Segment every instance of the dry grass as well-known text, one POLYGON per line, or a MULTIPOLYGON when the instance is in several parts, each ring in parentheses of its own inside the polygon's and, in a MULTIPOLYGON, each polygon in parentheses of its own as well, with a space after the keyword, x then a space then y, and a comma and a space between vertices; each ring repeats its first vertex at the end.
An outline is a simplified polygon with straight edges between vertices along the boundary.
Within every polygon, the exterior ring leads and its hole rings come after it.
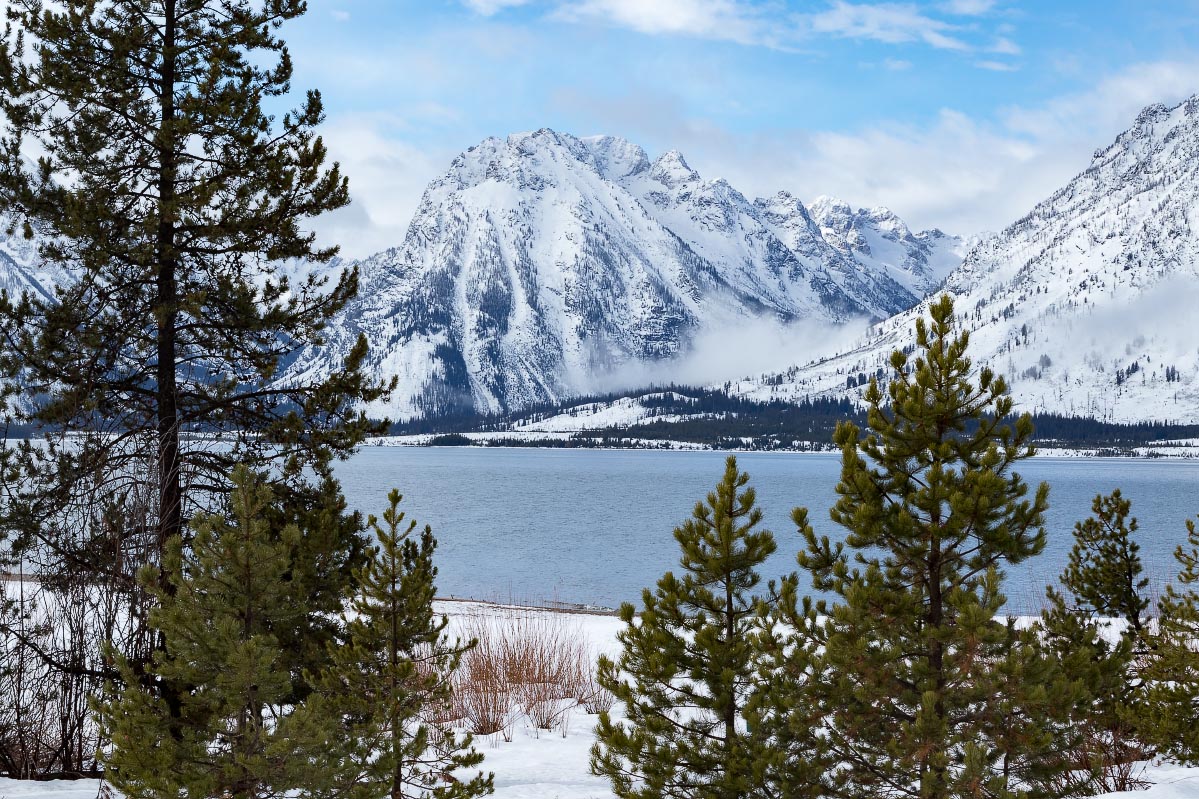
POLYGON ((588 714, 608 713, 615 704, 615 696, 607 689, 599 685, 594 665, 595 659, 591 658, 589 662, 580 675, 576 693, 580 704, 588 714))
POLYGON ((594 664, 591 648, 579 628, 561 614, 530 611, 515 611, 502 614, 483 614, 467 617, 461 629, 462 637, 476 639, 476 646, 465 655, 455 681, 455 713, 475 735, 500 734, 509 741, 516 722, 523 716, 534 730, 559 731, 565 735, 571 711, 580 705, 596 704, 599 690, 595 683, 594 664))

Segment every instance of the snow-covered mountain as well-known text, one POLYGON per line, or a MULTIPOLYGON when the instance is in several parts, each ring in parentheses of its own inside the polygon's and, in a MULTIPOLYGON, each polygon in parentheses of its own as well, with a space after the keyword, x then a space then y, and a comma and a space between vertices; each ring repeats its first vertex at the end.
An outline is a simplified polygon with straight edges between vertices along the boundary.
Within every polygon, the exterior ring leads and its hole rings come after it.
POLYGON ((947 236, 938 229, 913 233, 901 219, 885 207, 853 210, 847 203, 822 195, 811 203, 809 211, 825 241, 854 260, 867 272, 887 275, 916 295, 923 297, 938 287, 948 274, 962 263, 964 253, 978 240, 947 236))
MULTIPOLYGON (((998 235, 979 243, 945 281, 962 324, 971 331, 971 355, 1009 377, 1019 408, 1122 421, 1162 420, 1199 423, 1199 327, 1194 323, 1199 302, 1199 99, 1198 95, 1174 107, 1150 106, 1108 147, 1098 150, 1086 170, 998 235)), ((759 398, 858 394, 867 377, 886 367, 890 351, 914 344, 914 319, 927 313, 927 301, 874 326, 863 341, 846 353, 779 374, 744 380, 735 385, 733 392, 759 398)), ((857 242, 878 253, 872 234, 855 232, 857 215, 818 201, 811 210, 830 240, 843 235, 849 249, 858 252, 857 242)))
POLYGON ((636 369, 642 374, 688 353, 696 339, 764 318, 784 324, 804 319, 831 326, 861 317, 881 319, 912 306, 962 257, 963 241, 936 231, 915 234, 885 209, 855 212, 832 200, 819 218, 788 193, 752 202, 723 180, 705 180, 674 150, 651 161, 642 148, 616 137, 577 138, 545 129, 504 139, 490 138, 457 157, 446 174, 428 186, 402 245, 361 261, 360 296, 327 335, 327 346, 307 353, 291 366, 290 376, 332 370, 360 332, 371 341, 370 369, 400 379, 392 400, 369 411, 396 418, 461 409, 489 411, 510 410, 612 387, 615 376, 636 369))
POLYGON ((45 300, 53 299, 54 284, 63 282, 64 278, 59 271, 45 267, 38 256, 36 241, 24 239, 19 233, 11 236, 2 233, 6 223, 0 217, 0 290, 15 298, 26 292, 45 300))

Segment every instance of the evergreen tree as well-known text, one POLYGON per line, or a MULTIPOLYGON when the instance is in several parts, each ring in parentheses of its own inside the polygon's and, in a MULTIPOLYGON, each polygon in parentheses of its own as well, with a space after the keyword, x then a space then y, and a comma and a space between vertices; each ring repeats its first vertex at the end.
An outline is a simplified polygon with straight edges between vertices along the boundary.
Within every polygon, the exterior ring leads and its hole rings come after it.
MULTIPOLYGON (((34 564, 49 581, 83 579, 119 594, 135 619, 143 601, 135 574, 143 563, 161 564, 167 542, 188 537, 187 518, 219 506, 234 464, 245 463, 270 475, 281 514, 299 517, 339 505, 331 465, 378 427, 355 409, 384 391, 361 374, 364 340, 328 380, 279 380, 281 370, 300 348, 320 344, 321 326, 355 294, 358 276, 351 269, 293 280, 279 264, 330 262, 336 249, 316 246, 305 220, 348 203, 347 184, 313 130, 323 117, 320 94, 309 91, 297 110, 274 117, 263 106, 282 102, 291 89, 292 62, 277 29, 306 10, 304 0, 62 0, 13 0, 0 56, 0 106, 7 123, 0 145, 0 200, 12 229, 37 236, 38 254, 58 281, 54 296, 0 297, 0 372, 19 423, 48 434, 45 443, 0 446, 0 475, 7 487, 0 525, 5 550, 34 564)), ((362 556, 361 522, 349 519, 317 553, 304 540, 296 543, 297 568, 329 577, 306 585, 333 607, 362 556)), ((144 628, 121 648, 143 660, 161 641, 144 628)))
POLYGON ((1151 639, 1153 650, 1145 676, 1147 681, 1146 720, 1139 728, 1146 738, 1157 746, 1160 752, 1188 764, 1199 764, 1199 633, 1199 545, 1199 533, 1193 520, 1187 520, 1187 543, 1176 547, 1175 556, 1182 568, 1176 585, 1168 585, 1159 603, 1159 630, 1151 639))
MULTIPOLYGON (((757 773, 762 796, 771 799, 823 799, 826 776, 838 765, 830 759, 822 734, 823 720, 812 692, 820 678, 818 645, 820 620, 811 597, 798 595, 798 575, 792 574, 782 579, 776 594, 773 583, 770 588, 774 601, 761 607, 757 644, 760 650, 760 664, 756 682, 746 709, 747 723, 763 743, 758 752, 757 773)), ((796 508, 791 516, 800 530, 809 529, 805 509, 796 508)))
POLYGON ((1096 496, 1092 504, 1093 516, 1075 525, 1074 534, 1075 542, 1068 557, 1068 564, 1061 577, 1062 584, 1071 596, 1074 609, 1090 618, 1103 617, 1121 619, 1131 634, 1138 637, 1144 632, 1149 599, 1143 593, 1148 584, 1148 578, 1141 577, 1143 570, 1138 543, 1132 539, 1138 528, 1136 517, 1129 519, 1131 503, 1116 489, 1110 496, 1096 496))
POLYGON ((302 533, 294 524, 280 531, 270 529, 265 508, 273 501, 271 490, 252 471, 240 466, 233 474, 229 518, 209 514, 197 518, 191 547, 186 552, 179 537, 170 542, 166 557, 167 585, 161 585, 155 567, 143 568, 143 582, 156 603, 149 622, 166 636, 166 648, 155 652, 144 680, 134 673, 136 665, 118 656, 124 686, 96 705, 102 726, 113 747, 106 755, 106 780, 129 799, 206 798, 260 799, 283 796, 325 776, 326 763, 303 757, 297 739, 287 732, 287 719, 294 710, 291 677, 286 668, 287 656, 273 630, 294 628, 311 610, 306 603, 307 587, 293 578, 291 551, 302 533), (175 708, 144 683, 156 681, 187 687, 175 708))
POLYGON ((405 514, 399 510, 400 494, 392 490, 381 527, 373 515, 368 523, 379 541, 359 577, 359 594, 353 602, 346 645, 332 648, 330 666, 316 681, 318 696, 298 715, 296 735, 309 737, 314 757, 336 758, 342 765, 327 783, 308 786, 303 793, 314 796, 407 799, 432 796, 447 799, 467 799, 492 792, 492 776, 479 773, 463 781, 451 773, 479 765, 484 757, 472 747, 471 740, 426 719, 451 707, 452 676, 469 646, 444 635, 448 620, 433 613, 436 541, 428 525, 417 536, 415 519, 405 524, 405 514), (330 718, 340 723, 331 727, 330 718))
POLYGON ((1149 581, 1141 576, 1143 570, 1137 543, 1131 538, 1138 528, 1136 518, 1129 518, 1131 504, 1117 489, 1109 496, 1096 496, 1091 507, 1094 515, 1075 525, 1073 546, 1061 578, 1064 591, 1047 588, 1048 606, 1041 616, 1047 640, 1066 672, 1077 682, 1081 693, 1070 728, 1074 740, 1067 745, 1080 769, 1075 776, 1095 792, 1129 791, 1143 786, 1134 763, 1149 755, 1137 732, 1142 684, 1136 662, 1147 654, 1144 644, 1149 600, 1143 593, 1149 581), (1122 626, 1114 637, 1108 629, 1110 619, 1121 620, 1122 626))
POLYGON ((776 548, 771 532, 755 529, 762 519, 748 475, 738 470, 735 457, 728 457, 722 481, 673 534, 682 551, 682 579, 668 571, 658 582, 656 591, 644 590, 640 617, 629 602, 620 609, 625 627, 617 634, 622 650, 617 662, 601 656, 597 680, 624 706, 625 718, 621 721, 601 712, 591 757, 591 772, 611 779, 615 794, 622 799, 737 799, 760 794, 761 741, 745 727, 745 708, 758 665, 754 623, 763 600, 752 593, 760 580, 757 569, 776 548))
POLYGON ((834 545, 801 524, 806 547, 798 556, 817 590, 833 593, 835 602, 817 607, 828 618, 813 628, 820 651, 808 692, 830 760, 843 765, 829 773, 826 794, 841 797, 999 797, 1052 794, 1057 776, 1068 766, 1054 755, 1049 712, 1073 701, 1073 692, 1038 646, 1037 635, 996 619, 1003 605, 1002 568, 1038 554, 1046 544, 1042 523, 1049 489, 1043 483, 1030 500, 1027 486, 1012 466, 1033 454, 1029 416, 1005 423, 1013 405, 1003 379, 984 367, 973 378, 966 331, 954 336, 950 298, 931 303, 931 324, 918 319, 915 363, 898 351, 891 356, 892 377, 886 396, 873 379, 866 392, 868 435, 851 423, 840 424, 834 439, 842 450, 842 471, 831 519, 847 530, 844 542, 834 545))

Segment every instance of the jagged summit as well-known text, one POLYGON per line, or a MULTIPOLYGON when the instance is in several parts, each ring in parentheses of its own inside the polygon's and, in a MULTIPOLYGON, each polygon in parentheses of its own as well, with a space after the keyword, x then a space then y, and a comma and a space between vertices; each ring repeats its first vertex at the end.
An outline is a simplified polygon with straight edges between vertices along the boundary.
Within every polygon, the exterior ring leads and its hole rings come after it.
MULTIPOLYGON (((1009 376, 1022 408, 1126 421, 1146 419, 1199 422, 1199 337, 1190 321, 1199 293, 1199 96, 1174 106, 1150 105, 1110 146, 1097 150, 1088 168, 1005 230, 978 243, 943 284, 955 298, 959 316, 970 331, 974 358, 1009 376)), ((884 366, 892 349, 912 344, 915 317, 927 312, 923 303, 876 326, 867 338, 847 354, 763 380, 743 380, 738 390, 756 396, 795 396, 860 392, 855 385, 884 366)))
POLYGON ((677 150, 672 149, 664 153, 653 162, 650 171, 650 177, 670 188, 674 188, 680 184, 699 180, 699 175, 689 166, 681 153, 677 150))
POLYGON ((915 233, 887 207, 862 208, 854 209, 845 201, 821 195, 810 204, 809 210, 825 241, 834 248, 852 258, 864 269, 886 274, 913 294, 924 296, 939 286, 950 271, 960 264, 967 248, 963 239, 947 236, 937 229, 915 233))
MULTIPOLYGON (((291 366, 292 373, 330 370, 360 331, 369 335, 373 367, 400 378, 400 389, 393 401, 370 411, 398 418, 462 408, 500 411, 607 388, 622 374, 687 355, 697 338, 760 319, 783 323, 806 319, 831 326, 860 317, 880 319, 914 304, 922 295, 918 286, 904 277, 908 259, 928 259, 921 242, 901 241, 884 258, 866 261, 827 242, 801 202, 794 198, 750 201, 725 180, 706 180, 674 149, 651 160, 642 148, 618 136, 577 137, 548 129, 483 140, 454 159, 446 173, 428 186, 402 245, 361 261, 361 295, 327 334, 328 346, 306 353, 291 366)), ((946 239, 936 251, 951 259, 956 240, 946 239)))
POLYGON ((616 181, 650 170, 650 162, 644 149, 623 138, 614 136, 593 136, 579 139, 592 153, 595 159, 597 168, 606 179, 616 181))

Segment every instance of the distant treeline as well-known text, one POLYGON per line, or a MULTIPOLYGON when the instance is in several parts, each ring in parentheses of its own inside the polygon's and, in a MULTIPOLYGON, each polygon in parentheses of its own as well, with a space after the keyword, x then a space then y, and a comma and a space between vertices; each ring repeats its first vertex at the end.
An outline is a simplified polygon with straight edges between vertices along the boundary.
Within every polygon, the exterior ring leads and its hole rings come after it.
POLYGON ((1128 424, 1119 424, 1102 421, 1087 417, 1076 417, 1053 414, 1034 414, 1035 439, 1041 442, 1057 442, 1075 445, 1093 445, 1097 446, 1118 445, 1133 446, 1165 440, 1188 438, 1199 438, 1199 425, 1193 424, 1184 425, 1153 421, 1128 424))
MULTIPOLYGON (((865 411, 847 399, 806 398, 797 403, 774 400, 765 402, 728 395, 724 390, 677 385, 671 385, 636 394, 614 392, 576 398, 563 403, 544 403, 514 413, 490 415, 467 413, 423 418, 393 425, 391 432, 396 435, 431 434, 442 436, 472 432, 508 432, 512 427, 579 410, 586 414, 586 405, 607 404, 631 398, 653 415, 632 426, 595 429, 576 435, 588 441, 566 446, 595 446, 597 439, 611 441, 631 439, 684 441, 722 448, 776 449, 793 447, 796 442, 829 442, 837 423, 846 419, 864 427, 865 411), (693 416, 682 421, 655 420, 654 416, 693 416)), ((1050 414, 1034 414, 1035 440, 1077 447, 1128 447, 1177 438, 1199 438, 1199 425, 1183 425, 1154 421, 1120 425, 1091 418, 1050 414)), ((531 446, 564 446, 543 441, 519 442, 531 446)))

